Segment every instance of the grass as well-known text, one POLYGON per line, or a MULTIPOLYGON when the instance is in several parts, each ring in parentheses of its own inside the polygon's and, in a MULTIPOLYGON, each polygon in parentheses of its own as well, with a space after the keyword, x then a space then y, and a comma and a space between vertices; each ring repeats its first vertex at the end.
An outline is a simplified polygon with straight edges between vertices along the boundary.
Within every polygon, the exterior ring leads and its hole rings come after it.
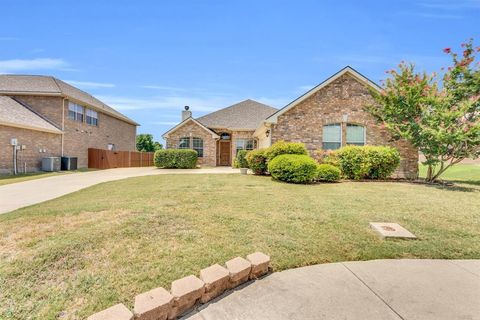
POLYGON ((454 188, 429 185, 387 182, 345 182, 334 184, 294 185, 275 182, 266 176, 212 175, 167 175, 140 177, 102 184, 38 205, 0 216, 0 319, 57 319, 79 319, 119 302, 131 307, 136 294, 161 286, 168 289, 172 280, 191 274, 198 274, 202 268, 259 250, 269 254, 275 271, 308 265, 338 261, 389 258, 480 258, 480 186, 464 184, 454 188), (420 237, 414 241, 381 241, 368 227, 369 221, 396 221, 420 237))
MULTIPOLYGON (((448 169, 440 177, 441 180, 445 180, 455 182, 472 184, 476 185, 480 185, 480 164, 457 164, 448 169)), ((419 165, 419 171, 420 177, 425 177, 427 170, 427 166, 419 165)))
POLYGON ((14 183, 21 182, 43 178, 48 177, 61 175, 70 173, 74 173, 90 171, 95 169, 90 169, 84 168, 86 169, 81 169, 69 171, 49 172, 38 172, 22 174, 14 175, 0 175, 0 186, 14 183))

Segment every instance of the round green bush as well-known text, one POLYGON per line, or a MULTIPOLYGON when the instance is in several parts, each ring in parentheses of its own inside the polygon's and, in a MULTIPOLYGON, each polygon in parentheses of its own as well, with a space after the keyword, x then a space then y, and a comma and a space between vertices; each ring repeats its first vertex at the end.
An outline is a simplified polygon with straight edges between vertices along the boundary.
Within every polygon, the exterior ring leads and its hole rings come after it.
POLYGON ((291 183, 308 183, 314 181, 317 171, 317 164, 314 159, 306 155, 288 154, 280 155, 272 159, 268 164, 268 170, 274 179, 291 183))
POLYGON ((358 180, 363 179, 385 179, 392 175, 392 174, 400 164, 400 154, 396 148, 385 146, 347 146, 335 151, 335 156, 338 161, 341 172, 346 178, 358 180))
POLYGON ((248 163, 246 159, 246 156, 248 152, 247 150, 239 150, 236 157, 236 164, 238 167, 239 168, 248 168, 248 163))
POLYGON ((154 163, 156 167, 161 168, 179 168, 184 169, 195 168, 197 164, 198 156, 197 151, 190 149, 165 149, 156 151, 154 155, 154 163))
POLYGON ((319 164, 317 168, 317 174, 316 179, 317 181, 328 182, 332 182, 339 181, 341 176, 341 172, 339 168, 330 164, 319 164))
POLYGON ((308 153, 306 148, 304 144, 302 143, 279 141, 278 141, 265 150, 265 155, 267 159, 267 162, 271 161, 271 160, 280 155, 286 154, 290 154, 307 155, 308 153))
POLYGON ((266 174, 267 170, 267 159, 265 153, 265 149, 256 149, 258 150, 253 150, 248 152, 246 156, 247 164, 248 162, 248 167, 257 175, 262 175, 266 174))

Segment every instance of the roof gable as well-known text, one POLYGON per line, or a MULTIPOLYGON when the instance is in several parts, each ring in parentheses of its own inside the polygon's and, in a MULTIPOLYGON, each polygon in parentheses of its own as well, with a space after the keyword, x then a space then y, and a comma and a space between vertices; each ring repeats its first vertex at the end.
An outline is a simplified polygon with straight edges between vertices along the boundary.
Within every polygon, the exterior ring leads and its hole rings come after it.
POLYGON ((5 96, 0 96, 0 125, 2 125, 32 130, 47 132, 51 133, 62 134, 62 131, 46 120, 25 106, 21 104, 12 98, 5 96))
POLYGON ((205 130, 212 135, 212 137, 216 139, 220 137, 214 132, 208 128, 206 127, 201 123, 194 119, 190 117, 189 117, 162 135, 163 138, 168 138, 169 134, 173 133, 174 132, 190 122, 192 122, 199 126, 203 129, 205 130))
POLYGON ((134 125, 138 125, 139 124, 97 99, 91 95, 73 86, 51 76, 33 75, 0 75, 0 94, 21 95, 27 95, 25 94, 37 95, 62 96, 81 104, 85 104, 99 111, 134 125))
POLYGON ((347 66, 310 90, 270 116, 266 118, 264 122, 271 123, 276 123, 279 116, 283 114, 296 106, 305 100, 309 98, 322 89, 341 77, 346 74, 353 76, 356 80, 363 84, 368 86, 375 90, 380 91, 381 89, 379 86, 369 79, 361 74, 357 71, 349 66, 347 66))
POLYGON ((196 119, 197 120, 208 128, 218 129, 241 130, 255 130, 265 118, 277 111, 277 109, 272 107, 250 99, 248 99, 233 105, 205 115, 196 119))

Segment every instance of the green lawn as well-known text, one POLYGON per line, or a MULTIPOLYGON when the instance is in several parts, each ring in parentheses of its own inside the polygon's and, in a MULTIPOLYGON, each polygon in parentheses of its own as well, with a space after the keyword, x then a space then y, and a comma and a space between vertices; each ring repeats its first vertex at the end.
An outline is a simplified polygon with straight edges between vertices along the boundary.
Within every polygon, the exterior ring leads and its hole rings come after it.
POLYGON ((14 183, 21 182, 43 178, 52 176, 56 176, 64 174, 72 173, 83 172, 94 170, 95 169, 89 169, 85 168, 85 169, 74 170, 70 171, 48 172, 37 172, 24 174, 12 175, 0 175, 0 186, 14 183))
POLYGON ((344 182, 335 184, 295 185, 274 182, 267 176, 213 175, 165 175, 142 177, 102 184, 38 205, 0 216, 0 319, 54 319, 61 313, 61 319, 79 319, 121 301, 131 308, 135 294, 160 286, 168 289, 172 280, 191 274, 198 274, 202 268, 259 250, 271 255, 274 271, 314 264, 338 261, 389 258, 480 258, 480 185, 464 184, 454 187, 388 182, 344 182), (400 223, 419 237, 417 241, 381 241, 368 227, 369 221, 392 221, 400 223))
MULTIPOLYGON (((480 164, 457 164, 448 169, 440 178, 440 179, 448 181, 467 183, 480 185, 480 164)), ((427 167, 421 164, 419 168, 420 177, 426 177, 427 167)))

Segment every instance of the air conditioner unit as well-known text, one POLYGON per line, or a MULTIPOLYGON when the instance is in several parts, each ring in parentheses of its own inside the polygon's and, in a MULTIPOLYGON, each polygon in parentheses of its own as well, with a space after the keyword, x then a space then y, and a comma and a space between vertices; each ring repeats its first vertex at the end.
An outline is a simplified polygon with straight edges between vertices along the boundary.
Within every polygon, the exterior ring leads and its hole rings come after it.
POLYGON ((46 157, 42 159, 42 170, 45 171, 52 172, 56 171, 60 171, 61 167, 61 158, 59 157, 46 157))
POLYGON ((61 157, 61 170, 77 170, 77 166, 78 158, 76 157, 61 157))

